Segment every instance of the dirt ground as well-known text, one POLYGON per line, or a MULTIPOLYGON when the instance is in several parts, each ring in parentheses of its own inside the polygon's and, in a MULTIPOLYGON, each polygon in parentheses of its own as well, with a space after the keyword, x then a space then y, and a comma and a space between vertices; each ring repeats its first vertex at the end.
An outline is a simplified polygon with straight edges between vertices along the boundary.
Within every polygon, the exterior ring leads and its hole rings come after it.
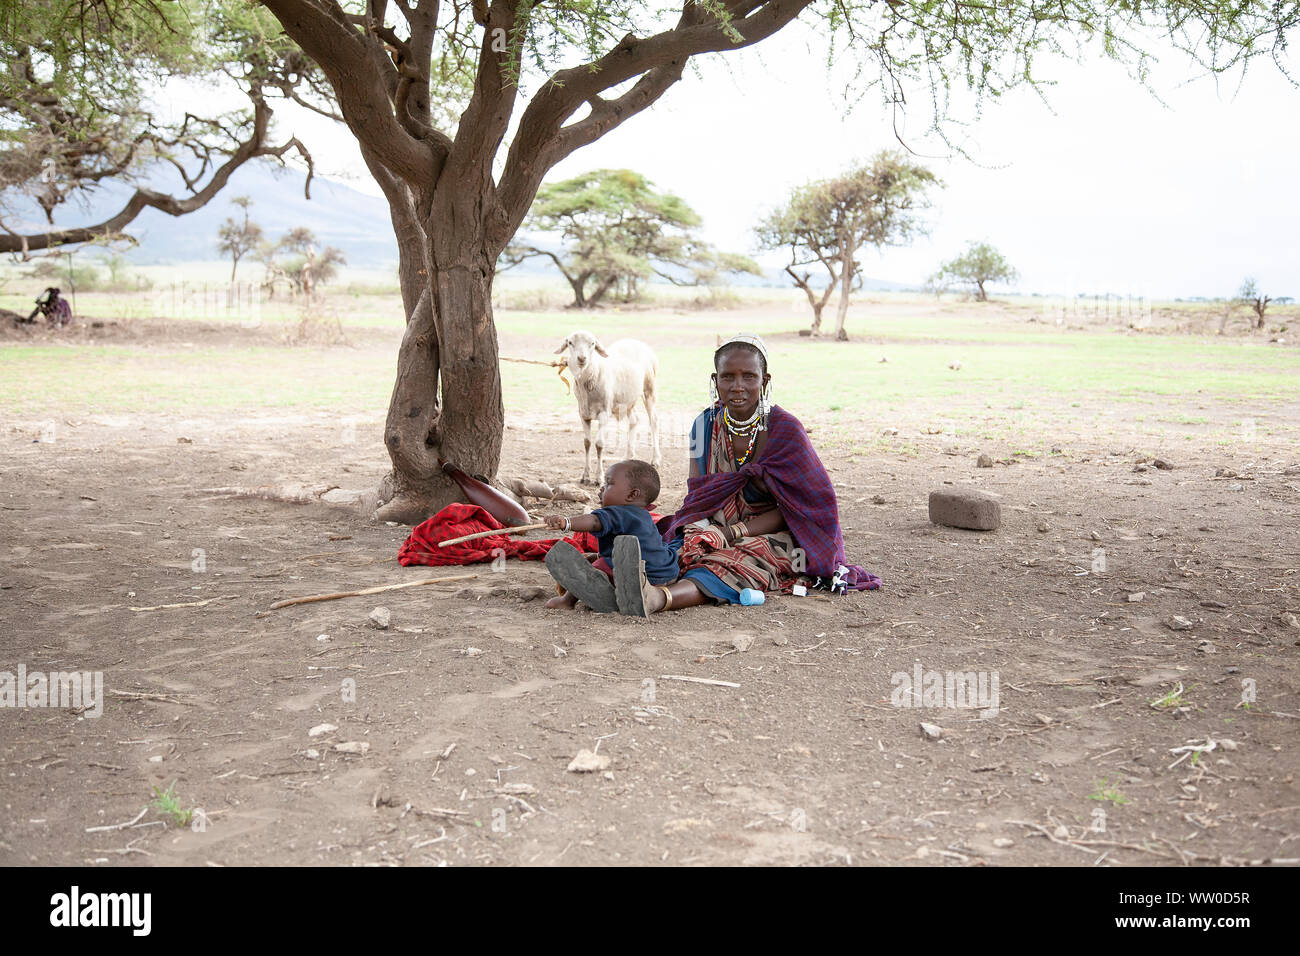
MULTIPOLYGON (((64 709, 0 709, 0 864, 455 864, 1125 865, 1296 862, 1300 856, 1299 459, 1293 439, 1223 443, 1213 439, 1243 411, 1189 399, 1199 421, 1177 430, 1134 422, 1100 438, 1086 404, 1048 416, 1055 453, 1037 457, 930 428, 949 409, 919 400, 887 419, 863 417, 863 435, 894 427, 912 451, 853 452, 814 414, 805 419, 837 484, 849 558, 883 576, 883 589, 839 598, 771 597, 763 607, 674 610, 648 621, 545 609, 533 595, 550 585, 541 562, 471 567, 476 579, 267 611, 282 598, 421 579, 432 572, 395 563, 408 529, 369 522, 367 504, 342 492, 371 492, 387 467, 377 419, 349 434, 326 412, 241 417, 81 414, 48 425, 10 418, 0 428, 0 669, 103 671, 107 698, 99 718, 64 709), (925 671, 997 674, 997 712, 894 706, 899 677, 925 671), (927 492, 952 482, 1000 496, 1003 527, 983 534, 936 527, 926 520, 927 492), (212 493, 208 488, 342 485, 338 503, 296 504, 212 493), (145 806, 171 784, 182 808, 203 810, 188 828, 145 806), (583 774, 566 769, 581 749, 609 759, 608 767, 583 774), (391 628, 375 628, 367 616, 378 605, 391 609, 391 628), (923 736, 921 721, 943 728, 938 741, 923 736), (740 686, 684 682, 663 675, 703 678, 740 686)), ((511 409, 502 469, 559 483, 581 474, 577 423, 511 409)), ((666 448, 663 507, 679 504, 685 480, 684 451, 666 448)), ((1300 400, 1250 409, 1262 432, 1300 421, 1300 400)), ((366 346, 392 350, 395 333, 366 346)))

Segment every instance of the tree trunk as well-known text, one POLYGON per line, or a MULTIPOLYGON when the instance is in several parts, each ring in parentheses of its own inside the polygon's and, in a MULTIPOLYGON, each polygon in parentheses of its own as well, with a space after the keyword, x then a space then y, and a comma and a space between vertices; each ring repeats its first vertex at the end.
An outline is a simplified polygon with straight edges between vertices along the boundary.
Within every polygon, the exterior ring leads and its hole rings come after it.
POLYGON ((804 292, 813 311, 813 322, 808 332, 799 334, 815 336, 820 333, 823 309, 835 285, 835 276, 832 270, 830 283, 819 301, 814 290, 809 282, 810 274, 805 272, 802 276, 795 272, 791 266, 787 265, 784 270, 792 279, 796 287, 804 292))
POLYGON ((578 309, 582 309, 587 307, 588 303, 585 297, 585 287, 591 272, 584 272, 576 277, 571 276, 566 272, 561 271, 570 285, 574 294, 574 302, 568 307, 578 309))
POLYGON ((848 243, 842 243, 841 247, 845 250, 843 254, 840 273, 840 293, 837 307, 836 330, 836 340, 841 341, 847 341, 848 337, 845 328, 845 323, 854 271, 853 250, 848 248, 848 243))
POLYGON ((978 290, 976 300, 982 302, 987 301, 987 295, 984 286, 984 280, 977 280, 977 284, 978 290))
POLYGON ((399 350, 397 374, 385 429, 385 441, 394 466, 390 481, 391 499, 376 512, 376 519, 417 524, 449 503, 464 500, 460 488, 443 474, 439 460, 451 461, 470 474, 494 477, 499 463, 504 420, 499 372, 498 346, 491 305, 491 286, 495 271, 495 257, 488 251, 477 219, 464 208, 438 210, 425 222, 427 274, 423 291, 410 318, 399 350))
POLYGON ((597 305, 617 282, 617 275, 603 279, 587 302, 588 306, 593 307, 597 305))

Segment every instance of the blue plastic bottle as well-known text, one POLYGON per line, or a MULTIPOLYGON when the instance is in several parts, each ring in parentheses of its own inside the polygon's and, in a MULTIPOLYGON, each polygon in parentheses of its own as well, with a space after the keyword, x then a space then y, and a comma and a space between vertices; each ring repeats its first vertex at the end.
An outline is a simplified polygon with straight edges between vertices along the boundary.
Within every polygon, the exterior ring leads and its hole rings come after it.
POLYGON ((763 605, 765 602, 765 593, 760 590, 749 588, 744 588, 739 593, 740 604, 746 606, 752 606, 763 605))

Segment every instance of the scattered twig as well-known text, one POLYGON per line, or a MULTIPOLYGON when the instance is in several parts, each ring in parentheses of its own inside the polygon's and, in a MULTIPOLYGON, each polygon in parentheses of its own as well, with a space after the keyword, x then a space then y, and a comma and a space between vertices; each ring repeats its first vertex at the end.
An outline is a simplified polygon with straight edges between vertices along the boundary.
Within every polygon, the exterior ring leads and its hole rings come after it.
POLYGON ((440 827, 440 835, 436 838, 429 839, 416 844, 411 847, 412 850, 417 850, 424 847, 441 842, 446 839, 446 831, 445 827, 440 827))
POLYGON ((119 699, 135 701, 154 701, 185 705, 186 706, 195 706, 194 702, 173 695, 143 692, 132 692, 112 690, 107 690, 108 695, 119 699))
POLYGON ((633 678, 621 677, 614 675, 608 675, 595 672, 591 672, 575 668, 575 672, 589 676, 593 676, 609 680, 627 681, 631 680, 634 681, 639 679, 634 677, 633 678))
POLYGON ((148 856, 153 856, 149 852, 140 848, 130 847, 124 848, 93 848, 91 852, 104 853, 115 853, 120 855, 137 854, 148 856))
POLYGON ((128 610, 135 612, 145 612, 166 609, 171 609, 191 607, 201 607, 214 602, 230 598, 238 597, 234 594, 227 594, 195 602, 164 604, 155 606, 139 607, 128 607, 128 610))
POLYGON ((134 819, 126 822, 112 825, 92 827, 85 830, 86 833, 97 832, 115 831, 128 828, 134 825, 142 819, 148 811, 148 807, 144 807, 134 819))
POLYGON ((467 811, 461 811, 452 809, 438 808, 430 808, 426 809, 412 808, 412 812, 419 816, 428 816, 457 817, 469 815, 467 811))
POLYGON ((672 680, 716 686, 738 688, 742 685, 738 683, 720 680, 681 675, 660 675, 660 680, 672 680))

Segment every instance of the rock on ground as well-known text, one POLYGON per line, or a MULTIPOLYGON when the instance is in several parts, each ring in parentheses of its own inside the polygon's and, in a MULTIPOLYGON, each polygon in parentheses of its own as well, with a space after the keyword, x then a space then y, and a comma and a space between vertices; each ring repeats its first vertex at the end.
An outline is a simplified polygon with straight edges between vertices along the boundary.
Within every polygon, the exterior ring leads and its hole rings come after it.
POLYGON ((1000 503, 990 496, 973 490, 956 489, 931 492, 929 496, 929 518, 932 523, 973 530, 995 530, 1001 525, 1000 503))
POLYGON ((567 771, 577 773, 603 771, 609 767, 610 759, 607 755, 598 754, 590 750, 583 749, 579 751, 567 767, 567 771))

